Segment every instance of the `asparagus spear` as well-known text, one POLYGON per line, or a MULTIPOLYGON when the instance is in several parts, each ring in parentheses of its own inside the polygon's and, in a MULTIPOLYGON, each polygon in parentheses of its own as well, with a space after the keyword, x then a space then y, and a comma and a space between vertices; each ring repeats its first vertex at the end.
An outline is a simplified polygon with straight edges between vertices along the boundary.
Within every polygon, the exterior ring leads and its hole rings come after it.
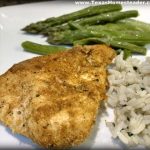
POLYGON ((51 27, 57 25, 59 25, 65 23, 69 21, 78 20, 78 19, 91 16, 104 13, 109 12, 120 10, 122 9, 122 6, 119 4, 109 4, 105 5, 101 5, 95 6, 91 6, 75 12, 64 15, 57 17, 49 18, 43 21, 40 21, 36 23, 33 23, 29 25, 22 29, 25 31, 31 33, 38 33, 47 28, 47 27, 51 27))
POLYGON ((94 44, 99 43, 104 43, 115 48, 126 49, 132 52, 141 54, 145 55, 146 53, 146 48, 142 47, 126 42, 116 41, 105 38, 86 38, 88 39, 77 40, 79 41, 74 41, 74 45, 84 45, 94 43, 94 44))
POLYGON ((68 22, 69 28, 73 30, 75 29, 82 30, 83 27, 77 23, 75 22, 68 22))
POLYGON ((138 11, 134 10, 129 10, 131 11, 117 12, 119 11, 108 13, 107 13, 100 15, 95 16, 83 19, 82 19, 78 22, 80 26, 81 25, 85 25, 89 24, 87 25, 99 24, 107 22, 114 22, 118 20, 125 19, 123 18, 137 17, 138 15, 138 11))
POLYGON ((139 31, 143 32, 148 33, 150 34, 150 24, 135 20, 131 19, 124 19, 120 20, 116 21, 118 22, 112 23, 108 23, 104 25, 95 25, 85 26, 87 27, 79 25, 77 22, 70 22, 68 23, 71 29, 78 29, 82 30, 86 28, 86 29, 91 30, 99 30, 104 28, 104 29, 108 28, 108 29, 113 31, 115 30, 119 30, 119 31, 123 29, 124 30, 128 30, 139 31))
MULTIPOLYGON (((60 32, 55 32, 50 34, 47 40, 49 43, 54 44, 72 44, 73 42, 73 41, 85 38, 96 36, 97 35, 93 35, 93 32, 91 32, 87 30, 74 30, 76 31, 66 30, 68 31, 60 32)), ((99 34, 99 38, 101 34, 102 35, 101 31, 99 34)))
POLYGON ((124 59, 126 59, 132 55, 132 52, 130 50, 124 49, 124 59))
POLYGON ((72 29, 70 30, 82 29, 83 27, 76 22, 74 21, 69 21, 68 23, 64 25, 64 24, 59 26, 51 27, 49 27, 41 32, 41 34, 47 35, 51 33, 59 31, 69 30, 72 29))
MULTIPOLYGON (((138 15, 138 11, 134 10, 129 10, 131 11, 118 12, 120 11, 110 12, 106 13, 90 17, 86 18, 83 18, 75 22, 79 24, 78 25, 82 26, 89 25, 104 24, 104 23, 113 22, 123 19, 133 17, 137 17, 138 15)), ((66 25, 62 25, 53 27, 49 27, 44 30, 43 33, 45 34, 49 32, 56 31, 66 30, 69 29, 69 25, 67 23, 66 25)))
POLYGON ((86 29, 74 30, 68 30, 61 32, 57 32, 51 33, 48 39, 48 42, 54 44, 71 44, 74 42, 72 41, 79 40, 84 38, 97 37, 103 37, 116 40, 118 41, 127 42, 139 45, 144 45, 148 43, 150 43, 150 38, 149 33, 141 32, 143 31, 131 30, 125 30, 127 29, 121 30, 124 28, 121 28, 116 25, 108 26, 107 24, 105 25, 101 25, 94 27, 87 27, 86 29))
POLYGON ((150 24, 140 21, 131 19, 125 19, 120 21, 117 23, 122 23, 131 27, 131 28, 135 28, 140 31, 149 32, 150 32, 150 24))
POLYGON ((38 54, 44 55, 60 52, 66 50, 68 50, 68 48, 61 46, 46 45, 43 45, 28 41, 26 41, 22 43, 22 46, 24 49, 26 51, 38 54))

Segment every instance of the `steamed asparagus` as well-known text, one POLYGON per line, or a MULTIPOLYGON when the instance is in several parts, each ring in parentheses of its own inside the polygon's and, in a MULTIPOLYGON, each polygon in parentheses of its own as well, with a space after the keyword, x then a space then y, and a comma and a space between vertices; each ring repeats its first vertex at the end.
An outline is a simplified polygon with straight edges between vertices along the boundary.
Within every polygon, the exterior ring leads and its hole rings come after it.
MULTIPOLYGON (((129 18, 138 16, 138 11, 135 10, 120 12, 121 8, 121 5, 115 4, 109 4, 111 5, 106 5, 92 6, 63 16, 49 18, 43 21, 40 21, 36 23, 31 24, 23 29, 25 31, 31 33, 38 33, 48 35, 48 42, 52 44, 65 44, 70 45, 77 44, 86 45, 84 44, 104 43, 111 46, 117 50, 124 50, 124 58, 126 58, 134 52, 146 55, 146 48, 142 47, 150 42, 150 24, 135 20, 129 18)), ((40 54, 46 54, 58 52, 66 49, 65 47, 42 45, 27 41, 22 44, 25 50, 28 51, 40 54)))
POLYGON ((46 19, 47 20, 36 22, 38 23, 33 23, 29 25, 22 29, 25 31, 31 33, 38 33, 46 29, 46 28, 54 26, 64 24, 62 23, 67 23, 68 21, 72 21, 91 16, 104 13, 109 12, 115 11, 119 10, 118 11, 122 9, 122 6, 119 4, 107 4, 109 5, 104 5, 92 6, 85 8, 81 10, 64 15, 58 17, 54 17, 46 19))
POLYGON ((79 41, 74 41, 74 45, 79 45, 94 44, 92 43, 96 44, 99 43, 103 43, 113 47, 116 48, 122 49, 126 49, 132 52, 141 54, 145 55, 146 53, 146 48, 135 45, 127 42, 123 42, 111 40, 106 38, 86 38, 88 39, 77 40, 79 41))
POLYGON ((124 59, 126 59, 132 55, 132 52, 130 50, 124 49, 124 59))
MULTIPOLYGON (((111 12, 98 15, 86 18, 81 19, 75 22, 77 23, 77 24, 81 26, 90 25, 102 24, 110 22, 114 22, 122 19, 133 17, 137 17, 138 15, 138 11, 134 10, 129 10, 131 11, 118 12, 120 11, 111 12)), ((49 32, 66 30, 70 28, 68 24, 64 24, 66 25, 55 26, 53 27, 49 27, 42 31, 45 35, 46 34, 49 32)))
POLYGON ((138 30, 146 32, 150 32, 150 24, 148 23, 147 23, 140 21, 132 19, 123 19, 125 20, 120 20, 119 23, 127 25, 131 28, 136 28, 138 30))
POLYGON ((79 40, 84 38, 97 37, 103 37, 116 40, 119 41, 129 42, 134 44, 141 45, 145 45, 146 43, 150 43, 150 35, 149 37, 150 32, 144 32, 131 29, 133 30, 125 30, 127 29, 122 30, 122 28, 118 27, 117 24, 110 26, 106 25, 102 25, 96 26, 92 28, 92 26, 85 29, 84 28, 77 30, 68 30, 61 32, 57 32, 51 33, 48 39, 48 42, 54 44, 71 44, 74 42, 72 41, 79 40))

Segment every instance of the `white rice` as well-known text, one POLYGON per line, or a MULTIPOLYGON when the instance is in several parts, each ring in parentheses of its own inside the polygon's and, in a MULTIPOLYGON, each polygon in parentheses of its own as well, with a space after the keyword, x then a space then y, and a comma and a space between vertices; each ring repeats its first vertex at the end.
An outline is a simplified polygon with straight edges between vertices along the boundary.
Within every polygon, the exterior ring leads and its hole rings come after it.
POLYGON ((130 146, 141 145, 143 145, 147 147, 150 147, 150 57, 146 58, 147 59, 143 62, 135 58, 129 58, 125 61, 124 59, 123 61, 123 53, 122 53, 116 57, 113 64, 112 64, 111 68, 108 68, 109 75, 108 78, 109 83, 110 87, 107 94, 108 98, 107 102, 114 110, 115 117, 114 122, 108 122, 106 123, 110 130, 114 138, 118 138, 124 143, 130 146))

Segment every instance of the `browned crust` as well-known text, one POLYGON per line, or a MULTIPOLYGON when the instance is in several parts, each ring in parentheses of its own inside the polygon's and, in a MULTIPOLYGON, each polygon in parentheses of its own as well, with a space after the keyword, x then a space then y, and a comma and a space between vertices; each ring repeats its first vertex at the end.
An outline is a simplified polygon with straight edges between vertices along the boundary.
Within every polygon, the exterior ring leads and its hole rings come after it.
POLYGON ((106 95, 107 79, 106 66, 111 62, 115 55, 115 53, 111 48, 104 45, 96 45, 94 46, 77 46, 67 52, 62 52, 57 54, 37 57, 16 64, 0 77, 0 120, 15 132, 22 134, 30 138, 35 142, 45 147, 52 146, 58 148, 67 147, 79 144, 84 141, 89 134, 92 126, 94 123, 98 108, 101 100, 105 99, 106 95))

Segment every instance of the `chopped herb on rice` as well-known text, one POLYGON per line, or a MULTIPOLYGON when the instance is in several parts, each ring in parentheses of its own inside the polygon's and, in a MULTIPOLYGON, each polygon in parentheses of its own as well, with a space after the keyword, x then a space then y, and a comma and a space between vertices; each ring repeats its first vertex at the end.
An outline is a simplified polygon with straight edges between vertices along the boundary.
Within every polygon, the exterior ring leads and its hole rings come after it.
POLYGON ((118 138, 124 143, 131 146, 139 145, 143 145, 147 147, 150 147, 150 57, 146 58, 147 59, 143 62, 135 58, 131 58, 131 57, 126 60, 123 60, 123 53, 122 53, 116 57, 114 61, 114 64, 108 69, 109 75, 108 79, 110 87, 107 94, 108 95, 108 99, 107 101, 110 106, 114 109, 115 118, 114 122, 106 122, 106 123, 110 130, 114 138, 118 138))

